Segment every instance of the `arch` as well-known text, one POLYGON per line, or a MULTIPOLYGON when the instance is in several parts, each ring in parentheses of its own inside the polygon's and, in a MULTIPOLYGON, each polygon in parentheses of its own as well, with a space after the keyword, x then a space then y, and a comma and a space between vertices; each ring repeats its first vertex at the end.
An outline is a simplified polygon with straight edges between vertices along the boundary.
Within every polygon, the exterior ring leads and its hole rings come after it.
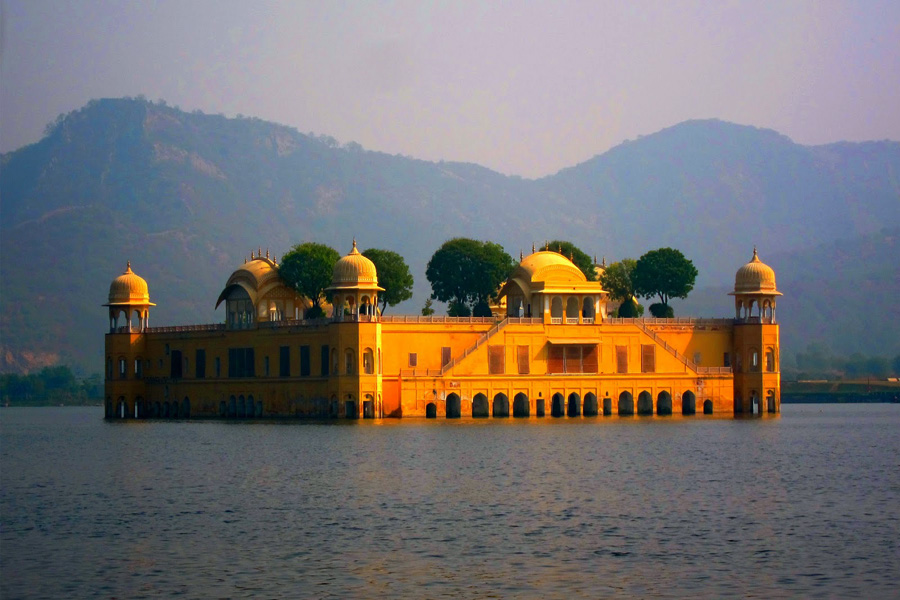
POLYGON ((226 417, 231 418, 235 418, 237 415, 237 402, 236 398, 233 394, 229 399, 228 407, 226 417))
POLYGON ((472 404, 472 417, 481 418, 489 416, 489 409, 487 397, 483 393, 479 393, 474 396, 472 404))
POLYGON ((603 416, 612 416, 612 398, 606 396, 603 400, 603 416))
POLYGON ((563 305, 561 297, 555 295, 551 302, 551 319, 562 319, 563 315, 563 305))
POLYGON ((365 348, 363 355, 363 365, 365 374, 374 374, 375 370, 374 363, 374 354, 372 348, 365 348))
POLYGON ((624 392, 620 393, 618 403, 618 414, 621 416, 629 416, 634 415, 634 402, 632 394, 625 390, 624 392))
POLYGON ((757 348, 751 348, 749 354, 749 368, 751 372, 756 372, 760 371, 761 364, 760 363, 760 357, 759 352, 757 348))
POLYGON ((742 399, 740 394, 735 394, 733 402, 734 408, 734 413, 743 413, 743 408, 742 399))
POLYGON ((224 418, 227 414, 227 406, 225 400, 220 400, 219 406, 218 413, 219 416, 224 418))
POLYGON ((168 402, 164 401, 161 406, 161 410, 160 417, 164 419, 170 418, 170 407, 168 402))
POLYGON ((179 418, 180 413, 179 408, 179 404, 177 400, 173 400, 171 403, 170 414, 171 418, 175 419, 179 418))
POLYGON ((566 304, 566 317, 567 321, 573 320, 577 321, 579 314, 579 303, 577 297, 568 297, 566 304))
MULTIPOLYGON (((537 417, 545 417, 545 398, 539 397, 535 402, 536 414, 537 417)), ((539 392, 539 396, 542 394, 539 392)))
POLYGON ((703 403, 703 414, 706 415, 712 415, 713 413, 713 404, 711 400, 710 399, 706 399, 703 403))
POLYGON ((766 396, 766 409, 768 413, 777 413, 777 405, 775 391, 773 390, 768 390, 766 396))
POLYGON ((530 417, 530 409, 528 397, 523 393, 519 392, 514 398, 513 403, 513 417, 530 417))
MULTIPOLYGON (((335 376, 339 375, 338 352, 336 348, 332 348, 331 353, 331 374, 335 376)), ((336 417, 336 410, 335 415, 336 417)))
MULTIPOLYGON (((262 417, 263 413, 263 403, 261 399, 260 399, 256 401, 255 406, 255 416, 258 417, 262 417)), ((250 396, 250 400, 252 404, 252 396, 250 396)))
POLYGON ((588 296, 589 297, 584 297, 582 304, 582 314, 583 320, 588 321, 588 322, 592 321, 595 315, 594 304, 593 298, 588 296))
POLYGON ((688 390, 682 394, 682 415, 694 415, 696 411, 696 397, 692 391, 688 390))
POLYGON ((245 418, 253 418, 255 415, 255 407, 254 400, 252 395, 248 395, 246 399, 245 408, 245 418))
POLYGON ((551 417, 560 417, 564 416, 565 412, 565 400, 562 394, 557 392, 552 396, 551 403, 551 417))
POLYGON ((672 415, 672 398, 670 393, 664 390, 658 394, 657 403, 657 415, 664 416, 668 416, 672 415))
POLYGON ((765 370, 768 372, 773 372, 777 370, 777 366, 775 358, 775 352, 773 348, 770 347, 766 349, 765 356, 765 370))
POLYGON ((509 417, 510 415, 508 398, 503 392, 496 394, 493 400, 492 413, 493 417, 509 417))
POLYGON ((120 396, 117 402, 116 409, 116 417, 122 419, 126 419, 129 415, 128 408, 128 404, 124 396, 120 396))
POLYGON ((345 417, 349 419, 359 419, 359 412, 356 401, 352 398, 345 401, 345 417))
POLYGON ((638 395, 637 408, 637 415, 653 415, 653 402, 652 395, 647 391, 643 391, 638 395))
POLYGON ((355 351, 351 348, 347 348, 344 353, 345 359, 345 372, 347 375, 351 375, 355 374, 356 370, 355 361, 355 351))
POLYGON ((245 399, 243 395, 238 396, 237 408, 237 412, 236 414, 237 418, 242 419, 246 417, 246 408, 245 399))
POLYGON ((461 418, 461 400, 459 395, 455 393, 452 393, 447 396, 446 403, 446 418, 461 418))
POLYGON ((581 415, 581 400, 580 395, 574 392, 569 395, 567 405, 567 416, 572 417, 577 417, 581 415))
POLYGON ((429 402, 426 406, 426 418, 430 418, 432 419, 436 418, 437 414, 437 405, 433 402, 429 402))
POLYGON ((752 390, 750 396, 750 414, 757 415, 761 414, 761 406, 759 393, 755 390, 752 390))
POLYGON ((112 398, 108 396, 105 402, 105 418, 113 418, 114 414, 114 410, 112 400, 112 398))
POLYGON ((597 396, 592 392, 590 392, 584 396, 583 413, 584 416, 597 416, 599 412, 598 407, 598 403, 597 396))
POLYGON ((375 418, 375 405, 374 396, 371 394, 366 394, 363 403, 363 418, 368 419, 375 418))

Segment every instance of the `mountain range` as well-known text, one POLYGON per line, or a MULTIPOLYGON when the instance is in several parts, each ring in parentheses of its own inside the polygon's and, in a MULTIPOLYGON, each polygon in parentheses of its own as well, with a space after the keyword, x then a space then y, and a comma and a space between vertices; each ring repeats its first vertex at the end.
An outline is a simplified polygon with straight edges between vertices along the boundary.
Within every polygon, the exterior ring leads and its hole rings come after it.
POLYGON ((41 141, 0 156, 0 371, 23 371, 61 362, 88 371, 100 370, 107 319, 103 308, 110 281, 124 270, 126 259, 149 283, 152 302, 151 326, 222 321, 213 304, 230 273, 258 248, 279 256, 301 241, 325 242, 345 254, 355 237, 360 246, 395 250, 405 257, 416 279, 413 299, 388 311, 418 312, 430 290, 423 271, 430 256, 445 240, 459 235, 498 242, 514 257, 550 239, 568 239, 590 254, 613 261, 665 246, 679 248, 700 270, 696 291, 676 308, 676 314, 733 314, 729 291, 735 271, 750 258, 754 245, 778 275, 784 351, 801 350, 811 341, 826 343, 835 350, 890 355, 900 352, 896 239, 900 225, 900 143, 889 141, 803 146, 776 132, 714 120, 689 121, 622 144, 583 163, 537 180, 506 176, 474 164, 424 161, 365 149, 262 120, 193 113, 141 99, 98 99, 52 123, 41 141))

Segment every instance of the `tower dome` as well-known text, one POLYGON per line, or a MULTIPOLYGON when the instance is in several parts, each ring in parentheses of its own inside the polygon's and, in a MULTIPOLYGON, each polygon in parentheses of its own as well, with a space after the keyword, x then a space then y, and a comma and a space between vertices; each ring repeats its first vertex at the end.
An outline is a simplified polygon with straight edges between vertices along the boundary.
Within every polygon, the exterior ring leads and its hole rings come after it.
POLYGON ((781 295, 776 288, 776 282, 774 270, 759 259, 756 248, 754 248, 752 260, 744 265, 736 272, 735 281, 734 294, 758 294, 781 295))
POLYGON ((344 288, 354 288, 362 285, 366 287, 377 286, 378 282, 376 268, 373 262, 358 251, 355 239, 351 252, 338 260, 333 269, 333 275, 331 289, 344 288))
POLYGON ((128 261, 126 269, 124 273, 113 280, 109 289, 108 304, 149 304, 149 291, 147 282, 142 278, 133 272, 128 261))

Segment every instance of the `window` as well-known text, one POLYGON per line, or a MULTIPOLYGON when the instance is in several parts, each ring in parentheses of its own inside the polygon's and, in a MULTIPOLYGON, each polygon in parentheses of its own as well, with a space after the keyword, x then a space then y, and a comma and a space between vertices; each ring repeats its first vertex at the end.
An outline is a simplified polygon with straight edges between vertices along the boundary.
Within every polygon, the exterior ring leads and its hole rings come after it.
POLYGON ((751 362, 750 360, 751 371, 756 372, 760 370, 759 353, 755 348, 751 352, 751 362))
POLYGON ((215 375, 218 379, 221 375, 221 361, 220 357, 215 357, 215 375))
POLYGON ((170 348, 169 344, 165 344, 165 355, 168 356, 170 355, 170 348))
POLYGON ((550 349, 550 355, 548 365, 548 373, 598 373, 598 358, 597 345, 552 345, 550 349))
POLYGON ((548 373, 564 373, 565 371, 564 365, 565 355, 563 346, 553 345, 549 346, 548 359, 548 373))
POLYGON ((735 370, 739 372, 741 372, 742 368, 742 357, 741 353, 736 353, 735 356, 735 370))
POLYGON ((517 348, 517 366, 519 374, 530 374, 529 353, 529 346, 525 345, 519 345, 517 348))
POLYGON ((113 362, 110 356, 107 359, 107 367, 106 378, 108 379, 112 379, 113 377, 113 362))
POLYGON ((143 361, 139 358, 134 360, 134 367, 135 377, 139 379, 142 378, 143 365, 143 361))
POLYGON ((446 365, 451 361, 451 347, 441 347, 441 366, 442 368, 446 365))
POLYGON ((499 345, 488 345, 489 374, 505 374, 505 346, 499 345))
POLYGON ((255 353, 253 348, 229 348, 228 353, 228 377, 251 377, 255 376, 255 353))
POLYGON ((269 356, 265 356, 264 359, 264 375, 269 377, 270 373, 270 361, 269 356))
POLYGON ((730 354, 727 352, 725 352, 723 358, 723 364, 726 368, 731 366, 730 354))
POLYGON ((628 346, 616 346, 616 361, 617 373, 628 373, 628 346))
POLYGON ((356 373, 355 362, 355 352, 349 348, 345 350, 345 372, 348 376, 356 373))
POLYGON ((417 365, 417 353, 409 353, 408 362, 408 366, 414 369, 417 365))
POLYGON ((772 372, 776 370, 775 361, 775 355, 773 349, 768 349, 766 352, 766 370, 772 372))
POLYGON ((322 345, 320 354, 321 362, 321 374, 324 378, 330 375, 329 367, 329 355, 330 351, 328 345, 322 345))
POLYGON ((374 374, 374 354, 371 348, 367 348, 364 352, 363 359, 364 374, 374 374))
POLYGON ((641 347, 641 373, 655 373, 655 345, 651 344, 643 344, 641 347))
POLYGON ((281 346, 279 353, 279 377, 290 377, 290 346, 281 346))
POLYGON ((170 377, 174 379, 182 378, 183 374, 183 362, 181 350, 175 350, 170 352, 170 377))
POLYGON ((195 353, 195 374, 196 378, 205 378, 206 362, 206 358, 205 349, 197 349, 195 353))
POLYGON ((300 346, 300 376, 305 377, 309 377, 311 373, 310 364, 310 346, 306 345, 307 346, 300 346))
POLYGON ((126 362, 125 358, 120 358, 119 361, 119 378, 125 378, 126 376, 126 362))

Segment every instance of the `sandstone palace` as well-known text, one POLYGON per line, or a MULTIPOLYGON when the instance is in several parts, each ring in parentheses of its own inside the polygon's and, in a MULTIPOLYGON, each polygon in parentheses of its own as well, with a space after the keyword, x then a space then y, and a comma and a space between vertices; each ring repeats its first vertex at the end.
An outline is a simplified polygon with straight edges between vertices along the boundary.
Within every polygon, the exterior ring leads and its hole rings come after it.
POLYGON ((754 249, 752 260, 735 273, 734 319, 621 319, 608 316, 614 307, 599 282, 591 282, 566 256, 547 250, 525 255, 503 287, 494 317, 382 316, 376 308, 380 288, 374 264, 357 251, 355 241, 351 252, 338 261, 332 272, 330 317, 314 320, 303 318, 310 303, 280 280, 277 262, 258 253, 230 275, 216 305, 225 309, 222 324, 149 328, 150 297, 147 283, 129 268, 110 285, 108 303, 110 328, 106 338, 105 418, 113 419, 176 418, 252 419, 313 417, 360 418, 413 417, 514 417, 701 414, 776 414, 780 412, 779 331, 775 316, 777 292, 773 270, 760 261, 754 249))

